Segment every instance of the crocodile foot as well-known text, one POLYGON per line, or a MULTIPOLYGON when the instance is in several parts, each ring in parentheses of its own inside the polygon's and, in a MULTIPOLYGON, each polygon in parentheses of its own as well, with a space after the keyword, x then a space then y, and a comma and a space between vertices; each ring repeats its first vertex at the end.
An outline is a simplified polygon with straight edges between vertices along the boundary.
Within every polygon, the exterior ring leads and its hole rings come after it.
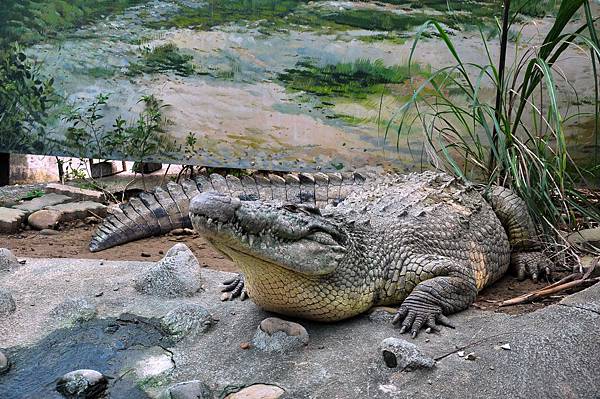
POLYGON ((413 302, 408 304, 406 300, 397 311, 392 323, 401 325, 400 334, 410 331, 412 338, 416 337, 422 328, 426 328, 427 333, 440 330, 439 324, 452 328, 456 328, 443 313, 440 307, 435 305, 413 302))
POLYGON ((546 255, 541 252, 517 252, 512 254, 511 259, 511 264, 514 270, 516 271, 518 280, 523 280, 528 277, 530 277, 537 282, 543 275, 548 281, 552 281, 552 272, 554 265, 546 255))
POLYGON ((248 298, 248 294, 245 288, 244 276, 240 273, 235 277, 231 279, 224 281, 222 284, 226 286, 220 292, 230 292, 228 300, 232 300, 238 297, 243 301, 248 298))

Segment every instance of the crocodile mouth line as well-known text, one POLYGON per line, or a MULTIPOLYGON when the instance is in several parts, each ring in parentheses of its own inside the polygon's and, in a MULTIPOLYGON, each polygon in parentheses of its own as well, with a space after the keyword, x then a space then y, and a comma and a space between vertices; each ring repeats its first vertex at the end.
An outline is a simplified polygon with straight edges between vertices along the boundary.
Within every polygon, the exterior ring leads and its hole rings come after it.
POLYGON ((304 252, 303 256, 311 257, 311 250, 313 254, 326 252, 330 254, 327 258, 336 265, 346 256, 346 247, 339 242, 332 234, 316 227, 309 229, 304 232, 296 232, 286 231, 282 228, 270 227, 253 232, 249 232, 237 217, 225 222, 220 221, 200 214, 196 214, 191 216, 195 221, 195 225, 205 232, 205 238, 214 246, 234 261, 235 254, 239 254, 286 269, 290 269, 289 259, 275 255, 277 250, 281 251, 287 247, 294 248, 298 255, 304 252), (306 248, 306 251, 297 251, 301 248, 306 248))
POLYGON ((291 233, 286 234, 281 229, 267 228, 263 229, 257 232, 248 232, 238 220, 223 222, 206 217, 202 215, 193 215, 194 218, 198 220, 205 230, 220 235, 225 235, 230 234, 239 239, 242 243, 246 243, 249 247, 253 247, 254 243, 258 240, 271 240, 275 243, 280 244, 287 244, 297 242, 301 240, 308 240, 313 241, 322 245, 335 246, 345 249, 343 244, 338 241, 332 234, 323 230, 310 230, 305 234, 299 234, 295 236, 291 233))

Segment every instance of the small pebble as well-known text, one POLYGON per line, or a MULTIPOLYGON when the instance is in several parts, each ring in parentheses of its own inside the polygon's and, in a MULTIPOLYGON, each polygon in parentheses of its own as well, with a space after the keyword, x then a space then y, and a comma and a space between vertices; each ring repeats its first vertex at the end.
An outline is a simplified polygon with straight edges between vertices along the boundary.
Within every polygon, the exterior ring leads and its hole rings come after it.
POLYGON ((220 299, 221 301, 225 301, 229 300, 230 296, 230 294, 226 292, 225 292, 221 294, 220 299))
POLYGON ((104 295, 104 292, 99 292, 95 294, 95 297, 100 297, 104 295))
POLYGON ((489 367, 490 370, 494 370, 495 368, 492 366, 489 367))
POLYGON ((244 350, 250 349, 251 346, 249 342, 243 342, 240 344, 240 348, 244 350))
POLYGON ((465 360, 469 360, 471 361, 476 360, 477 357, 476 356, 474 352, 471 352, 465 356, 465 360))
POLYGON ((509 343, 503 345, 502 345, 499 347, 505 350, 511 350, 511 347, 509 343))
POLYGON ((427 380, 427 383, 430 385, 432 385, 433 382, 431 380, 427 380))
POLYGON ((161 255, 164 255, 164 251, 162 250, 161 250, 157 252, 161 255))
POLYGON ((151 255, 149 253, 143 252, 141 254, 142 257, 151 257, 151 255))
POLYGON ((90 398, 101 397, 103 396, 108 385, 108 382, 105 376, 94 370, 84 369, 73 371, 62 376, 58 381, 56 387, 58 392, 69 398, 90 398))
POLYGON ((458 351, 457 354, 459 357, 463 357, 465 356, 465 352, 463 351, 458 351))
POLYGON ((426 344, 427 343, 430 342, 430 339, 425 339, 426 344))

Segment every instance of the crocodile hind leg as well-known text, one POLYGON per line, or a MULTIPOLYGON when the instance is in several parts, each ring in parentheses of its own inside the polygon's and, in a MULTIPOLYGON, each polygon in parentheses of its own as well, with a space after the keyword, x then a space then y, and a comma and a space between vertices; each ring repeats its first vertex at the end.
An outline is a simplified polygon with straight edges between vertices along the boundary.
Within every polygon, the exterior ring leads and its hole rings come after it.
POLYGON ((520 280, 530 277, 536 281, 543 275, 550 279, 554 264, 547 256, 540 251, 541 247, 535 225, 528 211, 526 203, 513 191, 507 188, 496 186, 486 196, 490 204, 506 230, 511 246, 512 253, 511 258, 511 266, 520 280))
POLYGON ((536 282, 543 274, 548 280, 552 280, 552 270, 554 265, 546 255, 538 251, 533 251, 531 252, 513 252, 511 255, 511 266, 516 273, 519 280, 523 280, 528 277, 531 277, 536 282))
POLYGON ((401 326, 400 333, 410 332, 413 339, 423 327, 429 330, 439 330, 438 323, 453 328, 453 326, 446 316, 467 308, 475 300, 477 293, 476 281, 474 273, 471 268, 454 260, 441 256, 425 256, 421 257, 415 257, 414 264, 407 265, 407 269, 416 271, 414 275, 433 276, 417 284, 408 296, 404 300, 398 310, 392 322, 401 326))

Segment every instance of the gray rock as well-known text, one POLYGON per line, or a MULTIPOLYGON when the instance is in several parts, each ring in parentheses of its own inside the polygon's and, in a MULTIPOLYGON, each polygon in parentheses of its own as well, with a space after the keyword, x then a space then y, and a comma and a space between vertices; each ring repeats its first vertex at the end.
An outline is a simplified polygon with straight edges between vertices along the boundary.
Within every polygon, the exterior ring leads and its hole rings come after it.
POLYGON ((592 243, 600 244, 600 227, 595 227, 597 228, 585 229, 572 233, 568 235, 567 240, 572 244, 592 243))
POLYGON ((390 368, 396 368, 402 370, 406 369, 411 370, 419 368, 430 368, 435 365, 435 361, 431 358, 421 353, 417 347, 417 346, 403 339, 392 337, 383 340, 380 345, 380 351, 382 355, 384 364, 390 368))
POLYGON ((159 399, 213 399, 214 396, 209 387, 204 383, 198 380, 194 380, 176 384, 168 388, 160 395, 159 399))
POLYGON ((51 183, 46 185, 46 191, 49 193, 53 193, 62 194, 67 196, 77 201, 84 201, 84 200, 100 202, 103 201, 103 196, 102 192, 75 187, 61 184, 57 183, 51 183))
POLYGON ((18 260, 14 254, 10 250, 6 248, 0 248, 0 272, 9 272, 18 268, 20 264, 18 260))
POLYGON ((1 375, 7 372, 10 368, 10 363, 8 359, 4 353, 0 351, 0 375, 1 375))
POLYGON ((100 203, 92 201, 79 201, 81 202, 66 203, 48 207, 46 209, 62 212, 60 222, 67 222, 75 220, 84 219, 92 215, 96 215, 100 217, 106 216, 107 212, 107 207, 100 203))
POLYGON ((24 218, 26 217, 28 213, 22 210, 12 208, 0 207, 0 233, 13 233, 19 231, 23 223, 24 218))
POLYGON ((70 372, 62 376, 58 381, 56 385, 56 390, 67 398, 80 399, 80 398, 91 399, 103 397, 108 385, 108 379, 98 371, 86 369, 81 369, 70 372))
POLYGON ((25 211, 29 214, 43 209, 47 207, 64 203, 71 201, 73 200, 70 197, 65 195, 53 193, 49 193, 44 195, 40 197, 34 198, 29 201, 24 202, 14 207, 15 209, 19 209, 25 211))
POLYGON ((207 331, 215 322, 210 313, 202 306, 198 304, 184 304, 171 311, 161 319, 161 328, 168 334, 174 337, 175 339, 180 340, 186 337, 195 337, 207 331))
POLYGON ((64 301, 53 309, 50 314, 54 320, 58 321, 61 325, 68 326, 94 319, 97 314, 96 306, 84 298, 72 298, 64 301))
POLYGON ((4 316, 8 315, 12 313, 16 310, 16 305, 11 293, 7 290, 0 288, 0 316, 4 316))
POLYGON ((32 227, 38 230, 50 229, 54 229, 58 225, 60 220, 62 216, 62 212, 54 210, 46 210, 45 209, 36 211, 29 215, 28 220, 28 224, 32 227))
POLYGON ((270 317, 262 321, 259 325, 252 341, 253 345, 258 349, 267 352, 284 352, 301 348, 307 345, 309 341, 309 336, 305 328, 300 324, 283 320, 275 317, 270 317))
POLYGON ((166 255, 147 272, 135 280, 134 286, 136 290, 144 294, 172 298, 178 297, 191 296, 201 290, 201 282, 200 267, 197 259, 188 247, 184 244, 177 244, 168 251, 166 255))

